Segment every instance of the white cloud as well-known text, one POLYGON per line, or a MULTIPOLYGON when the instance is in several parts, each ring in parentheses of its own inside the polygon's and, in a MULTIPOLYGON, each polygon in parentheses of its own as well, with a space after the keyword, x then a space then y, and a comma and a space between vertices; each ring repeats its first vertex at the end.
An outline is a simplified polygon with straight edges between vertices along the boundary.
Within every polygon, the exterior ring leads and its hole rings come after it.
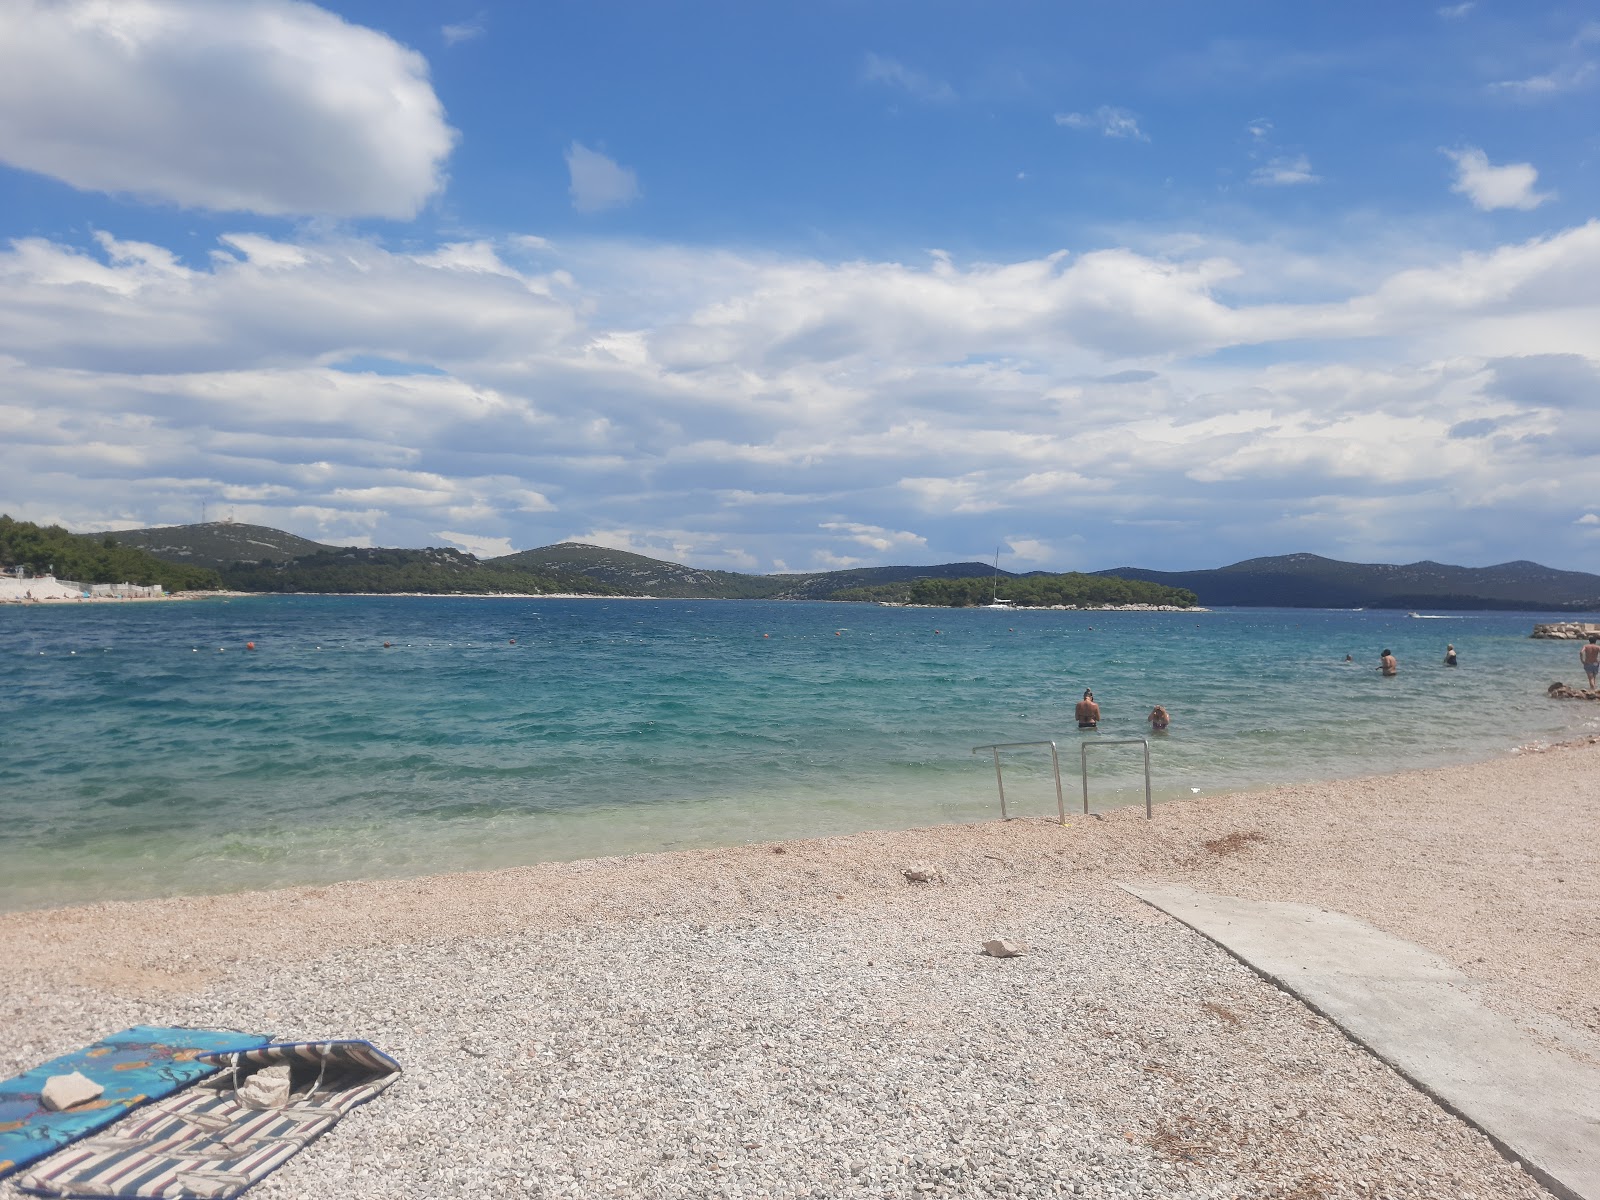
POLYGON ((482 15, 470 21, 448 24, 441 27, 440 34, 447 46, 453 46, 482 37, 486 31, 486 26, 482 15))
POLYGON ((1123 138, 1149 142, 1149 138, 1140 128, 1136 114, 1121 108, 1102 105, 1089 114, 1075 112, 1055 114, 1054 120, 1057 125, 1080 130, 1097 131, 1109 138, 1123 138))
POLYGON ((1527 100, 1536 100, 1583 89, 1600 77, 1600 70, 1593 61, 1582 61, 1558 67, 1544 73, 1517 80, 1498 81, 1490 86, 1493 90, 1527 100))
POLYGON ((820 523, 820 528, 845 535, 851 540, 881 553, 896 549, 925 547, 927 543, 924 537, 908 531, 897 531, 855 522, 832 521, 820 523))
POLYGON ((565 155, 570 177, 569 193, 574 207, 579 212, 595 212, 627 206, 641 195, 635 172, 618 164, 610 158, 575 141, 571 145, 565 155))
POLYGON ((1506 208, 1530 210, 1552 198, 1553 193, 1539 193, 1534 190, 1538 176, 1537 170, 1529 163, 1515 163, 1498 166, 1492 165, 1483 150, 1467 146, 1458 150, 1447 149, 1442 151, 1455 162, 1457 173, 1451 190, 1468 197, 1475 206, 1484 211, 1506 208))
POLYGON ((1250 177, 1252 183, 1265 186, 1290 186, 1302 184, 1320 182, 1320 177, 1313 173, 1309 159, 1305 154, 1295 156, 1274 158, 1267 164, 1254 170, 1250 177))
POLYGON ((865 57, 862 70, 863 82, 882 84, 903 91, 921 101, 933 103, 952 102, 956 97, 954 90, 946 83, 919 72, 892 58, 869 52, 865 57))
POLYGON ((1582 515, 1573 523, 1586 526, 1600 526, 1600 514, 1590 512, 1582 515))
POLYGON ((434 535, 481 559, 505 556, 516 552, 509 537, 494 537, 485 535, 447 531, 438 531, 434 535))
POLYGON ((1395 271, 1382 245, 1354 268, 1347 251, 1284 272, 1278 245, 1220 245, 1193 234, 1142 252, 1123 245, 1007 262, 823 260, 631 243, 543 244, 532 271, 517 238, 393 251, 366 239, 230 233, 207 265, 187 266, 165 247, 103 234, 86 248, 27 238, 0 252, 0 509, 85 527, 194 520, 200 502, 236 498, 238 517, 319 537, 419 546, 443 535, 537 545, 570 537, 728 570, 824 560, 949 562, 1015 528, 1011 554, 1044 567, 1174 563, 1185 547, 1173 530, 1206 529, 1217 554, 1309 548, 1375 556, 1397 543, 1436 558, 1457 544, 1511 547, 1527 558, 1594 531, 1574 525, 1569 488, 1600 447, 1582 402, 1597 374, 1592 332, 1600 321, 1600 223, 1395 271), (1307 271, 1332 298, 1291 302, 1307 271), (428 364, 444 373, 391 373, 384 362, 428 364), (1391 506, 1387 524, 1356 499, 1391 506))
POLYGON ((1439 16, 1446 19, 1458 19, 1470 13, 1476 6, 1476 0, 1463 0, 1463 2, 1438 7, 1436 11, 1439 16))
POLYGON ((455 142, 421 57, 384 35, 297 0, 243 0, 223 5, 201 0, 9 0, 0 6, 0 161, 59 179, 79 189, 118 193, 217 211, 409 218, 443 185, 443 165, 455 142))

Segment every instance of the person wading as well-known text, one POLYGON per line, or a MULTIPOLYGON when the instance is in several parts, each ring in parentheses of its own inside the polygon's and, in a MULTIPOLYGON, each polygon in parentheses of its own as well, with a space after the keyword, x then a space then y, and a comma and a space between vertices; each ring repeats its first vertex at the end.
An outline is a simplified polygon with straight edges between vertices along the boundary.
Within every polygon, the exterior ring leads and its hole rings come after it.
POLYGON ((1079 729, 1092 729, 1097 727, 1100 716, 1100 710, 1098 705, 1095 701, 1091 690, 1086 689, 1082 700, 1075 706, 1075 715, 1079 729))

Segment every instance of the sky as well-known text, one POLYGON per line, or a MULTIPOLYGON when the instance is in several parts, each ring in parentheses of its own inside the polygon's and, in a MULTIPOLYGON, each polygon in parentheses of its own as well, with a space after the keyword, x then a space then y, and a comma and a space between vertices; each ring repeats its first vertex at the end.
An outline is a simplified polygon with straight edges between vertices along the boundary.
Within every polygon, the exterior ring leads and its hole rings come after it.
POLYGON ((231 517, 342 545, 455 546, 486 557, 572 539, 702 566, 760 572, 991 559, 1012 570, 1191 569, 1294 551, 1372 562, 1536 562, 1600 571, 1600 4, 1497 0, 1450 3, 1048 2, 470 0, 0 0, 0 512, 88 532, 231 517))

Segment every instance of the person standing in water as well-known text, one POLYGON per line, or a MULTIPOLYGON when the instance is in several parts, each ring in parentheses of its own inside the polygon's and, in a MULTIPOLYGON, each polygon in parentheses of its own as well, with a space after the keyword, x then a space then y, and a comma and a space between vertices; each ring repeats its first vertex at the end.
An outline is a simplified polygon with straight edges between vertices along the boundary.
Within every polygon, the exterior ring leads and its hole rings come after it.
POLYGON ((1098 705, 1094 700, 1092 691, 1086 688, 1081 701, 1075 706, 1075 715, 1079 729, 1096 729, 1100 718, 1100 710, 1098 705))
POLYGON ((1454 667, 1458 666, 1457 654, 1453 644, 1447 646, 1444 658, 1444 664, 1448 667, 1454 667))
POLYGON ((1585 671, 1589 690, 1595 690, 1597 683, 1597 676, 1600 676, 1600 636, 1590 635, 1586 645, 1580 648, 1580 661, 1585 671))
POLYGON ((1397 662, 1390 649, 1385 648, 1382 652, 1379 669, 1382 675, 1386 677, 1396 676, 1398 669, 1397 662))
POLYGON ((1147 719, 1153 732, 1165 732, 1170 724, 1170 717, 1163 705, 1157 705, 1151 711, 1147 719))

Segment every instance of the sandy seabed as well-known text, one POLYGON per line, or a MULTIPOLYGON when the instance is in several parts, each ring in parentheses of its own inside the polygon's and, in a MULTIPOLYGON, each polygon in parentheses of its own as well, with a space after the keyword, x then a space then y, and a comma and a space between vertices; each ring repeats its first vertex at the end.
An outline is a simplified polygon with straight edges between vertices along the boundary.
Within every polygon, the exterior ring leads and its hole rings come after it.
POLYGON ((366 1037, 406 1065, 404 1079, 251 1192, 252 1197, 1065 1195, 1103 1197, 1537 1197, 1546 1193, 1481 1138, 1319 1017, 1191 931, 1119 890, 1116 882, 1178 882, 1225 895, 1306 903, 1359 916, 1460 966, 1486 1001, 1550 1046, 1600 1065, 1600 747, 1593 740, 1464 766, 1189 800, 1058 823, 1036 819, 535 866, 483 873, 0 914, 0 1076, 136 1022, 236 1026, 293 1038, 366 1037), (1024 957, 997 961, 978 950, 995 933, 1028 944, 1024 957), (908 884, 903 868, 931 867, 939 882, 908 884))

